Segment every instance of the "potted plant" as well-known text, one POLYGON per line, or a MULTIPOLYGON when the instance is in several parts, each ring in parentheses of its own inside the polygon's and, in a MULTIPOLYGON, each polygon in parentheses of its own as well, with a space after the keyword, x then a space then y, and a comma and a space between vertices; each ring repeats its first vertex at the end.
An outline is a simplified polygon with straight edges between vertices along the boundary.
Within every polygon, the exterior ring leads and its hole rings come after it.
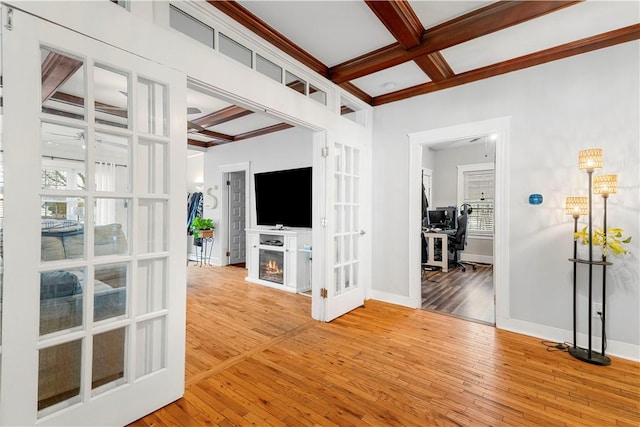
POLYGON ((213 230, 216 229, 212 219, 199 217, 195 217, 191 224, 191 229, 193 233, 194 239, 195 244, 199 246, 202 244, 201 238, 209 238, 213 237, 213 230))
MULTIPOLYGON (((627 244, 631 242, 631 237, 623 237, 623 229, 619 228, 607 228, 605 236, 604 228, 593 228, 593 238, 592 243, 594 248, 599 248, 603 257, 610 255, 623 255, 628 253, 628 251, 623 245, 627 244)), ((583 245, 589 245, 589 236, 586 226, 582 230, 574 234, 574 239, 578 241, 583 245)))

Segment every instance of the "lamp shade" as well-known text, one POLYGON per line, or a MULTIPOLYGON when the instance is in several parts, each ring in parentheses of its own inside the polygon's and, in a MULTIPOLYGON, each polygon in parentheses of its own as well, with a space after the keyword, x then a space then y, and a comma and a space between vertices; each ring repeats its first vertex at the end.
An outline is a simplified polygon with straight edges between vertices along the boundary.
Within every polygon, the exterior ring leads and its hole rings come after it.
POLYGON ((603 156, 601 148, 593 148, 580 151, 578 157, 578 163, 579 169, 583 170, 592 171, 597 168, 602 168, 602 160, 603 156))
POLYGON ((565 207, 567 216, 568 215, 576 216, 585 215, 588 213, 588 197, 576 197, 572 196, 566 198, 565 207))
POLYGON ((594 176, 593 181, 593 193, 605 195, 614 194, 617 192, 617 175, 612 174, 610 175, 600 175, 594 176))

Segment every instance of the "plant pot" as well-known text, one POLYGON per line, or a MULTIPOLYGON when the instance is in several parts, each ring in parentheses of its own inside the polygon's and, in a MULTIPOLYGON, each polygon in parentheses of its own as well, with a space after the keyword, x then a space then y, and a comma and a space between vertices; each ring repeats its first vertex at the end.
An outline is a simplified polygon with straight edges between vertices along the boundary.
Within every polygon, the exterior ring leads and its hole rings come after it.
POLYGON ((203 238, 212 238, 213 236, 213 231, 215 231, 210 229, 208 230, 199 230, 199 235, 203 238))

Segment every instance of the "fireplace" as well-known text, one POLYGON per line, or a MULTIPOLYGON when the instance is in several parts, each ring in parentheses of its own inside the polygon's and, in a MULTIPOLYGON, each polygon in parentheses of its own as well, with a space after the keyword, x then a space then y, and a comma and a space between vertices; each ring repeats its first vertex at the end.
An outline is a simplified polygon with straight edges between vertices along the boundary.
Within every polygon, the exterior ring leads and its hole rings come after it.
POLYGON ((260 249, 259 254, 259 279, 268 281, 280 284, 284 283, 284 251, 276 251, 264 249, 260 249))

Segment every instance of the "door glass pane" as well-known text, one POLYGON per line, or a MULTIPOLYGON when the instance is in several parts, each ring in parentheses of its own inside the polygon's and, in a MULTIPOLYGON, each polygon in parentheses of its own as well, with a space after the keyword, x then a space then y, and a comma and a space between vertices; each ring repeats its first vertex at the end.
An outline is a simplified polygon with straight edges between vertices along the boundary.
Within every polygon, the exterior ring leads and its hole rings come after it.
POLYGON ((351 284, 351 265, 346 265, 344 268, 344 289, 347 290, 350 288, 351 284))
POLYGON ((94 252, 95 256, 105 256, 129 253, 128 246, 129 239, 128 230, 130 205, 131 203, 130 199, 112 198, 96 198, 94 209, 94 252))
POLYGON ((85 198, 41 196, 41 261, 57 261, 67 259, 85 258, 84 214, 85 198))
POLYGON ((138 99, 138 108, 137 106, 139 132, 160 136, 166 136, 168 133, 168 115, 167 90, 166 86, 144 78, 139 78, 137 86, 138 99))
POLYGON ((344 161, 345 167, 344 169, 345 173, 350 174, 352 173, 352 163, 351 148, 349 147, 345 147, 344 150, 344 161))
POLYGON ((165 317, 163 317, 141 322, 137 325, 136 348, 136 352, 137 356, 136 361, 136 379, 164 368, 166 365, 166 354, 165 344, 166 324, 165 317))
POLYGON ((112 68, 105 65, 96 64, 94 68, 94 96, 95 122, 97 123, 124 128, 129 128, 129 109, 128 105, 129 81, 129 77, 127 73, 112 68))
POLYGON ((343 222, 342 217, 342 206, 340 205, 336 205, 334 206, 335 214, 335 222, 334 226, 335 230, 335 233, 341 233, 342 231, 342 226, 343 222))
POLYGON ((85 130, 81 128, 44 122, 41 123, 41 147, 42 151, 41 168, 41 189, 67 190, 86 190, 86 151, 85 130))
POLYGON ((334 180, 335 178, 335 190, 334 188, 335 196, 335 202, 340 204, 343 200, 342 187, 343 180, 342 182, 342 175, 340 174, 336 174, 334 180))
POLYGON ((82 270, 76 269, 74 270, 65 270, 47 271, 40 273, 40 325, 39 330, 41 336, 55 332, 80 327, 83 323, 83 282, 84 274, 82 270))
POLYGON ((352 202, 352 192, 351 194, 352 186, 352 178, 349 176, 345 176, 344 179, 344 193, 345 191, 344 200, 345 202, 350 203, 352 202))
POLYGON ((92 378, 92 390, 105 384, 115 382, 115 385, 124 383, 125 365, 126 328, 121 328, 111 331, 95 335, 93 339, 92 378))
POLYGON ((142 260, 138 262, 137 275, 137 290, 138 288, 137 308, 136 312, 140 315, 160 310, 166 308, 165 296, 167 267, 165 259, 157 259, 153 260, 142 260))
POLYGON ((127 290, 127 279, 128 263, 114 263, 95 266, 94 285, 94 321, 98 321, 123 315, 126 313, 127 290))
POLYGON ((335 295, 340 295, 342 292, 342 283, 341 279, 342 271, 342 267, 335 267, 334 270, 335 295))
POLYGON ((46 47, 42 47, 40 51, 41 55, 42 112, 81 120, 85 119, 85 81, 84 64, 81 59, 57 52, 46 47))
POLYGON ((335 156, 335 168, 336 172, 342 172, 343 168, 342 167, 342 145, 336 143, 335 148, 336 151, 335 156))
POLYGON ((335 262, 336 264, 341 263, 343 259, 343 254, 341 245, 342 241, 341 237, 336 237, 334 238, 335 262))
POLYGON ((149 253, 166 251, 168 246, 167 241, 167 231, 169 227, 167 219, 167 208, 168 204, 166 200, 157 200, 151 199, 149 200, 140 200, 139 202, 136 227, 138 248, 141 253, 149 253))
POLYGON ((168 146, 164 143, 145 140, 141 140, 138 145, 137 168, 137 179, 138 189, 144 193, 150 193, 163 194, 167 193, 167 183, 166 176, 168 156, 168 146))
POLYGON ((360 153, 358 149, 353 149, 353 174, 355 175, 359 175, 360 173, 360 153))
POLYGON ((344 260, 346 261, 350 261, 351 259, 351 236, 345 236, 344 239, 344 260))
POLYGON ((127 192, 131 190, 130 163, 131 165, 130 142, 129 138, 118 135, 97 132, 95 139, 95 187, 97 191, 127 192))
POLYGON ((66 343, 57 345, 39 350, 38 395, 38 410, 41 410, 66 400, 71 399, 71 403, 79 401, 81 373, 82 340, 77 340, 66 343))

